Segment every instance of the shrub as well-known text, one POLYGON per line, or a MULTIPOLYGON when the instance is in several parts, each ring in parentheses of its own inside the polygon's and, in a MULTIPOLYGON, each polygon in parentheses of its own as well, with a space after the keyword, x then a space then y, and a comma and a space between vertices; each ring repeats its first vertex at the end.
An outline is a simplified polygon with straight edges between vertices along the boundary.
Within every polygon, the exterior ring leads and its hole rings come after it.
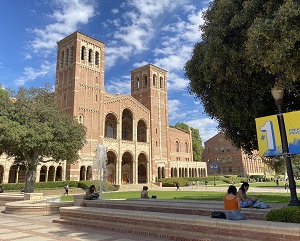
POLYGON ((4 192, 9 191, 16 191, 21 192, 22 188, 23 190, 25 186, 25 183, 1 183, 1 185, 4 190, 4 192))
MULTIPOLYGON (((95 180, 90 180, 88 181, 79 181, 78 183, 78 187, 83 189, 86 190, 90 187, 88 186, 95 185, 96 189, 98 190, 99 185, 99 181, 95 180)), ((105 191, 115 191, 119 190, 120 185, 113 185, 107 182, 102 182, 102 190, 105 191)))
POLYGON ((247 178, 245 177, 230 176, 226 176, 223 181, 229 184, 233 183, 232 182, 233 179, 236 184, 244 182, 247 182, 247 178))
MULTIPOLYGON (((56 189, 63 188, 67 185, 72 188, 81 188, 85 190, 91 185, 94 184, 98 189, 99 182, 97 181, 79 181, 81 182, 75 181, 52 181, 48 182, 39 182, 35 183, 35 189, 39 190, 44 189, 56 189)), ((4 192, 11 191, 12 191, 17 192, 15 191, 21 192, 21 190, 25 188, 25 183, 1 183, 2 188, 3 186, 4 192)), ((119 185, 113 185, 109 183, 103 182, 103 187, 102 185, 103 190, 108 191, 115 191, 119 190, 119 185)))
POLYGON ((175 187, 175 183, 178 182, 181 187, 186 186, 190 182, 188 181, 183 178, 164 178, 159 180, 161 183, 162 181, 162 186, 165 187, 175 187))
POLYGON ((266 219, 268 221, 281 222, 296 223, 300 223, 300 207, 292 206, 289 206, 278 209, 272 210, 267 214, 266 219))

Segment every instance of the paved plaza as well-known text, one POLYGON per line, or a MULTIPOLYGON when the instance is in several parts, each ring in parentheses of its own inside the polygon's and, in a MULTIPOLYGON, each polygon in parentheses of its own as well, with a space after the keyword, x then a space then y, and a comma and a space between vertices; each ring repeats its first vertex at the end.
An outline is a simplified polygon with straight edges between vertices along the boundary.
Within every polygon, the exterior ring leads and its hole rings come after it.
POLYGON ((53 223, 53 219, 59 219, 59 214, 55 215, 22 215, 4 214, 4 206, 1 206, 0 221, 0 241, 58 241, 62 240, 67 241, 84 241, 88 240, 99 241, 163 241, 167 239, 160 239, 153 237, 142 236, 128 233, 115 232, 106 230, 86 228, 76 226, 53 223))

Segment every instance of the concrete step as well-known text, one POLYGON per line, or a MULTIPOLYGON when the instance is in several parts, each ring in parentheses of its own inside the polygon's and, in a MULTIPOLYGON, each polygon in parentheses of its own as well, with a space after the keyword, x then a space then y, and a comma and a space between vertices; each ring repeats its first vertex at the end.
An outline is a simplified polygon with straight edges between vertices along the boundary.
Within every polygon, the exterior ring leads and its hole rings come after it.
POLYGON ((300 224, 282 223, 278 223, 251 219, 239 221, 235 221, 223 219, 213 219, 207 216, 184 214, 156 212, 119 209, 87 207, 64 207, 60 209, 61 219, 53 221, 59 223, 77 225, 87 227, 106 229, 117 231, 169 239, 171 240, 190 241, 208 240, 213 241, 219 240, 244 241, 256 240, 261 241, 271 241, 287 240, 300 241, 300 224))

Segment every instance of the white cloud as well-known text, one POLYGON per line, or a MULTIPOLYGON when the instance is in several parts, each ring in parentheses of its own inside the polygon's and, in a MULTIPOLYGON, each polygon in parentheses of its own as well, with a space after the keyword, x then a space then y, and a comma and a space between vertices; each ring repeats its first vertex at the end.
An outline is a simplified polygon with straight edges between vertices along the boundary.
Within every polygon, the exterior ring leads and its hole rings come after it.
POLYGON ((172 113, 177 113, 179 110, 179 105, 181 104, 180 100, 175 99, 171 100, 168 100, 168 105, 169 119, 171 114, 172 116, 172 113))
MULTIPOLYGON (((38 53, 39 57, 46 58, 51 54, 53 54, 56 50, 56 42, 60 40, 76 30, 80 24, 87 24, 94 15, 94 2, 91 0, 61 0, 57 1, 53 1, 55 10, 50 14, 46 15, 52 23, 47 25, 42 28, 28 29, 35 34, 35 38, 29 42, 29 50, 33 52, 25 54, 25 59, 32 59, 32 53, 38 53)), ((40 68, 36 69, 29 67, 25 67, 23 71, 23 75, 14 81, 18 85, 24 85, 28 81, 44 76, 55 69, 55 65, 44 62, 42 62, 40 68), (52 70, 47 66, 52 65, 52 70)))
POLYGON ((115 8, 110 11, 114 14, 115 14, 119 13, 119 9, 115 8))
POLYGON ((133 65, 134 68, 138 68, 146 65, 150 63, 146 61, 141 61, 143 62, 135 63, 133 65))
POLYGON ((50 70, 54 68, 53 64, 51 65, 47 60, 40 65, 40 68, 36 69, 26 66, 23 71, 22 76, 15 80, 14 81, 15 84, 19 86, 23 85, 28 81, 34 80, 40 77, 42 77, 49 73, 50 70))
POLYGON ((108 93, 118 94, 116 93, 123 94, 130 94, 131 90, 131 86, 130 77, 128 76, 123 76, 123 79, 126 79, 124 80, 111 80, 107 82, 109 84, 105 85, 105 88, 108 93))
POLYGON ((185 123, 191 127, 195 128, 193 129, 198 129, 200 133, 200 137, 201 137, 203 143, 207 141, 207 140, 211 138, 219 132, 217 129, 218 124, 215 120, 205 117, 206 118, 202 118, 186 121, 185 123))
MULTIPOLYGON (((115 64, 118 58, 125 59, 128 57, 118 51, 120 42, 124 46, 131 47, 131 50, 128 54, 140 53, 149 49, 149 41, 156 36, 161 29, 162 18, 166 17, 171 12, 176 8, 185 6, 190 1, 186 0, 171 1, 173 0, 162 0, 158 1, 154 0, 129 0, 122 3, 120 7, 125 9, 130 9, 121 16, 121 19, 110 20, 106 21, 105 26, 107 27, 111 24, 118 29, 113 35, 116 41, 115 44, 110 43, 107 49, 112 49, 106 53, 106 58, 107 60, 106 67, 109 68, 115 64)), ((179 60, 173 60, 179 63, 179 60)), ((173 58, 176 59, 175 55, 173 58)))
POLYGON ((31 31, 37 35, 34 40, 30 42, 31 49, 35 52, 41 51, 45 54, 49 54, 55 51, 56 42, 77 29, 79 24, 87 24, 94 15, 94 7, 92 1, 88 0, 59 0, 61 1, 56 1, 57 5, 56 6, 58 9, 54 11, 52 15, 48 15, 49 18, 53 20, 53 23, 47 25, 41 29, 36 28, 31 31))
POLYGON ((180 100, 176 99, 172 99, 171 101, 169 98, 168 102, 168 106, 169 120, 172 121, 178 119, 184 119, 199 112, 200 111, 196 109, 192 109, 192 110, 186 108, 185 104, 183 104, 180 100))
POLYGON ((175 73, 174 72, 170 72, 168 76, 168 90, 178 91, 187 90, 188 85, 189 83, 188 79, 184 78, 183 78, 179 76, 175 73))
POLYGON ((28 53, 26 53, 24 58, 26 59, 24 60, 32 59, 32 55, 28 53))

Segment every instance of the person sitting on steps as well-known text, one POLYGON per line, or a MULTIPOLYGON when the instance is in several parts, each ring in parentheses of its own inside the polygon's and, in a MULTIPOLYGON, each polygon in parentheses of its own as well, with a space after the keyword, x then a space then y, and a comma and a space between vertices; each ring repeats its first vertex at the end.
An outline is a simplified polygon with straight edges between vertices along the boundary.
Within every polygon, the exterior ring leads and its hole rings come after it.
POLYGON ((147 186, 143 186, 143 189, 141 193, 141 198, 149 198, 148 195, 148 187, 147 186))
POLYGON ((238 192, 238 195, 241 201, 241 206, 242 208, 247 207, 252 207, 254 204, 258 199, 259 198, 251 197, 253 198, 248 198, 247 194, 245 193, 248 191, 249 187, 249 183, 245 182, 243 182, 238 192))
POLYGON ((86 200, 95 200, 99 198, 99 193, 96 192, 96 190, 95 185, 91 185, 88 189, 84 198, 86 200))
POLYGON ((237 189, 234 185, 230 185, 226 194, 223 199, 225 211, 226 211, 226 218, 230 220, 243 220, 247 219, 247 216, 239 212, 241 211, 240 199, 237 195, 237 189))

